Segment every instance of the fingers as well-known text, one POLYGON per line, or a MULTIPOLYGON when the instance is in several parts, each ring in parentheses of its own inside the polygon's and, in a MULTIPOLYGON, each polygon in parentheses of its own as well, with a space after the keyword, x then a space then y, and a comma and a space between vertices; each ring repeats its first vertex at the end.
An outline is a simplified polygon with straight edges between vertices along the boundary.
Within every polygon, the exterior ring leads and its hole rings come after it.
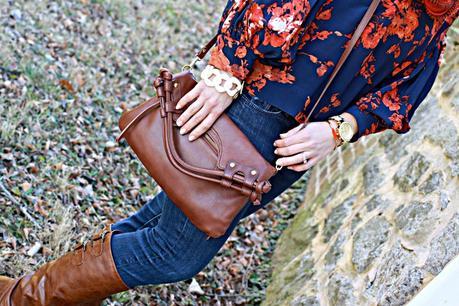
POLYGON ((202 90, 202 85, 203 84, 199 83, 195 86, 178 101, 176 105, 176 109, 180 109, 199 96, 202 90))
POLYGON ((296 144, 295 144, 285 147, 280 147, 275 149, 274 152, 276 154, 282 156, 290 156, 301 152, 308 151, 309 148, 308 147, 307 143, 303 142, 300 143, 296 144))
POLYGON ((294 134, 303 128, 303 125, 301 124, 291 129, 285 133, 281 133, 280 136, 281 138, 285 138, 290 136, 294 134))
MULTIPOLYGON (((182 134, 182 135, 187 133, 193 129, 209 115, 210 111, 210 110, 209 106, 205 105, 197 112, 198 113, 193 114, 191 118, 184 124, 180 130, 180 134, 182 134)), ((191 134, 189 137, 190 138, 191 134)), ((192 140, 191 138, 190 141, 192 140)))
POLYGON ((302 165, 303 161, 303 158, 309 159, 312 158, 312 152, 304 152, 304 157, 303 156, 303 152, 301 152, 301 153, 290 156, 277 159, 276 164, 277 165, 284 166, 288 166, 295 165, 301 163, 302 165))
POLYGON ((308 170, 318 163, 318 158, 310 158, 312 159, 308 159, 307 163, 298 164, 296 165, 288 166, 288 170, 289 169, 299 172, 308 170))
POLYGON ((177 119, 176 122, 178 126, 181 126, 188 122, 188 120, 200 110, 205 104, 205 98, 201 95, 200 95, 197 100, 192 103, 177 119))
POLYGON ((218 117, 217 115, 213 113, 209 113, 205 119, 191 132, 189 136, 189 140, 192 141, 198 138, 208 130, 216 120, 218 117))
POLYGON ((305 141, 305 133, 295 133, 290 136, 281 139, 277 139, 274 143, 274 146, 279 147, 277 148, 283 147, 287 147, 295 144, 299 144, 305 141))

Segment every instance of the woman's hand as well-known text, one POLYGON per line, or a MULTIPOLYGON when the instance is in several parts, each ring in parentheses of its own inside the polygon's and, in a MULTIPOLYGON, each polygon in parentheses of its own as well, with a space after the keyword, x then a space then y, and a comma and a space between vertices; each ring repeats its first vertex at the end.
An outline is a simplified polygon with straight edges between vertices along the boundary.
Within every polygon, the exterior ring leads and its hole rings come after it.
POLYGON ((300 129, 300 125, 283 134, 280 134, 281 138, 275 141, 273 145, 277 147, 273 153, 284 157, 279 158, 276 162, 277 165, 287 166, 288 168, 299 172, 307 170, 316 164, 334 150, 335 142, 329 123, 325 121, 321 122, 310 122, 302 129, 300 129), (303 163, 303 154, 307 161, 306 163, 303 163))
POLYGON ((192 130, 188 138, 191 141, 195 140, 207 131, 228 106, 232 103, 233 99, 225 92, 220 93, 213 87, 208 87, 202 79, 197 85, 179 100, 176 106, 176 109, 180 109, 196 98, 182 114, 178 118, 176 122, 178 126, 181 126, 180 133, 185 134, 192 130))

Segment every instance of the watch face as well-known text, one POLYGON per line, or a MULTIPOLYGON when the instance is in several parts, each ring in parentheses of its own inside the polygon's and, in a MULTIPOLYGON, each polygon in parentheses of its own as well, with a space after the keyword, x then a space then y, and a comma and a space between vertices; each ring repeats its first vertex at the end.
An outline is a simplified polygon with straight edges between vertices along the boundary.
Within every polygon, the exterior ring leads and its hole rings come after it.
POLYGON ((352 127, 350 123, 348 122, 344 122, 340 125, 339 130, 339 132, 341 137, 344 141, 348 142, 352 139, 353 135, 352 127))

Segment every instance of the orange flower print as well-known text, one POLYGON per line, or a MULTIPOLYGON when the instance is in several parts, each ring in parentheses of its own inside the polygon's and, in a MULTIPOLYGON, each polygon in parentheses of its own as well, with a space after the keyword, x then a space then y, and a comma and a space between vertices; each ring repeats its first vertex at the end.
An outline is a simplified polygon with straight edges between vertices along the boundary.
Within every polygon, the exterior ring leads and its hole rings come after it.
MULTIPOLYGON (((330 0, 228 0, 220 22, 216 46, 212 49, 209 63, 245 81, 245 88, 250 95, 259 95, 290 114, 300 123, 305 121, 312 102, 310 97, 317 97, 326 83, 343 51, 347 46, 371 0, 355 0, 351 2, 330 0), (285 100, 282 94, 285 89, 285 100)), ((419 95, 426 92, 441 62, 441 57, 446 45, 446 31, 459 14, 457 4, 442 18, 428 15, 426 1, 432 4, 438 1, 459 1, 455 0, 382 0, 346 62, 329 89, 334 91, 326 93, 330 101, 322 100, 312 115, 313 120, 321 120, 344 111, 352 112, 363 126, 359 126, 359 135, 375 133, 389 128, 402 132, 409 130, 409 121, 421 100, 419 95)))
POLYGON ((240 46, 236 49, 236 53, 235 55, 240 58, 244 58, 247 54, 247 50, 245 46, 240 46))
POLYGON ((407 123, 405 121, 403 116, 397 113, 393 113, 389 118, 393 125, 392 128, 396 131, 402 132, 407 130, 409 127, 407 123))
POLYGON ((389 108, 390 111, 399 111, 400 109, 400 99, 398 95, 398 87, 397 89, 396 87, 391 90, 384 93, 382 97, 382 101, 385 106, 389 108))
POLYGON ((374 49, 377 45, 382 37, 383 37, 384 33, 382 24, 375 24, 374 22, 370 22, 363 32, 361 37, 360 40, 364 48, 370 49, 374 49))
POLYGON ((375 57, 371 52, 365 59, 359 71, 360 75, 366 79, 368 84, 373 84, 371 76, 376 72, 375 63, 376 59, 375 57))

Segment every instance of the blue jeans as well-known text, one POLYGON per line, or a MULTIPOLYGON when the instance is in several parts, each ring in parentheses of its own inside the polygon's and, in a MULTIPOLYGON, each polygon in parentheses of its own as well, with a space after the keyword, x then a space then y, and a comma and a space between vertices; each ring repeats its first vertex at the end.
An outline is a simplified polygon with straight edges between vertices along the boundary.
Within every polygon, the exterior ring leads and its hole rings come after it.
MULTIPOLYGON (((171 283, 191 278, 203 269, 217 253, 231 234, 240 219, 244 218, 262 208, 305 174, 284 168, 269 180, 273 187, 268 193, 264 194, 260 205, 255 205, 248 201, 235 218, 225 234, 218 238, 207 238, 206 234, 192 224, 186 216, 168 197, 163 190, 133 215, 112 225, 112 229, 122 231, 112 236, 112 251, 116 267, 122 279, 128 287, 132 288, 139 285, 171 283)), ((285 132, 298 124, 293 117, 255 96, 251 95, 244 91, 225 111, 249 139, 260 153, 273 165, 278 157, 274 153, 274 141, 279 138, 279 134, 285 132)))

